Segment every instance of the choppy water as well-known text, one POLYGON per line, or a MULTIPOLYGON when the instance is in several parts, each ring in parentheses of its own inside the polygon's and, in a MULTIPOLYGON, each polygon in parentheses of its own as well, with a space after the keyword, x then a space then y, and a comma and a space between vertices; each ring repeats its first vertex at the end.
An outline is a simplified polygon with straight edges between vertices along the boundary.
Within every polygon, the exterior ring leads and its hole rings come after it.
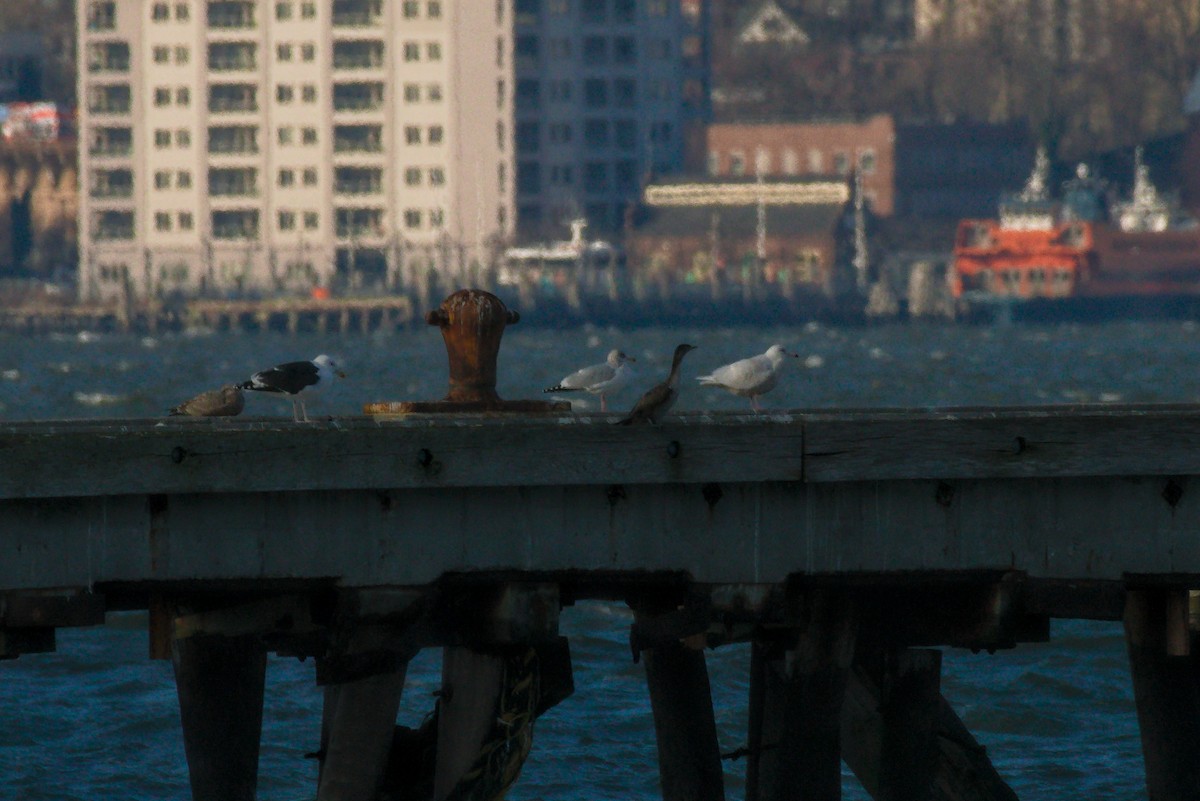
MULTIPOLYGON (((684 366, 688 377, 781 341, 804 357, 770 397, 768 405, 785 408, 1038 404, 1069 402, 1194 402, 1200 399, 1200 329, 1192 322, 1090 326, 966 328, 936 325, 835 328, 616 331, 584 329, 561 332, 515 327, 505 335, 498 390, 504 398, 541 397, 540 390, 579 366, 600 360, 611 346, 637 356, 641 385, 659 380, 677 341, 699 345, 684 366)), ((146 660, 147 640, 138 616, 123 616, 98 629, 59 631, 58 652, 0 663, 0 799, 121 799, 149 801, 187 797, 187 777, 170 665, 146 660)), ((355 414, 367 401, 436 399, 446 392, 445 355, 437 331, 425 329, 373 336, 173 335, 149 339, 114 336, 0 338, 0 420, 93 417, 156 416, 190 395, 278 362, 327 352, 342 356, 350 377, 310 404, 313 414, 355 414)), ((947 650, 942 689, 1022 799, 1143 799, 1140 749, 1121 630, 1117 624, 1055 622, 1052 641, 990 656, 947 650)), ((578 692, 538 722, 533 754, 511 799, 652 799, 658 797, 652 726, 641 669, 628 660, 626 609, 590 602, 564 610, 563 629, 572 641, 578 692)), ((314 796, 316 765, 302 756, 317 747, 321 706, 311 664, 273 658, 269 665, 259 796, 263 801, 300 801, 314 796)), ((744 746, 749 651, 734 646, 709 653, 722 750, 744 746)), ((437 652, 422 653, 410 671, 400 722, 414 726, 430 708, 440 666, 437 652)), ((745 400, 689 386, 678 408, 742 409, 745 400)), ((288 415, 289 404, 252 396, 246 415, 288 415)), ((728 798, 741 799, 743 763, 727 763, 728 798)), ((854 780, 846 778, 846 798, 866 798, 854 780)), ((625 409, 638 394, 632 387, 613 406, 625 409)), ((573 397, 580 407, 596 408, 594 399, 573 397)))

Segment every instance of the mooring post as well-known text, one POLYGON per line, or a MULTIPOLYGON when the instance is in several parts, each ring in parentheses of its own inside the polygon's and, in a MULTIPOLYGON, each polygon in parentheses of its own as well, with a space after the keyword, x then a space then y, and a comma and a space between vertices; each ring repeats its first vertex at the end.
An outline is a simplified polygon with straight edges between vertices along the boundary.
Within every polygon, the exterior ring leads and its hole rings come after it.
POLYGON ((724 799, 723 775, 709 680, 704 653, 678 642, 657 645, 642 652, 655 727, 663 801, 720 801, 724 799))
POLYGON ((1124 623, 1144 758, 1148 796, 1155 801, 1193 801, 1200 796, 1200 658, 1190 647, 1186 590, 1157 588, 1127 591, 1124 623))
POLYGON ((326 687, 323 712, 321 745, 322 761, 318 784, 318 801, 374 801, 383 781, 394 734, 397 715, 406 673, 406 665, 401 664, 401 669, 326 687))
POLYGON ((254 801, 261 735, 266 658, 265 650, 256 636, 199 635, 173 641, 172 654, 193 801, 254 801))
POLYGON ((766 797, 776 801, 833 801, 841 797, 841 759, 840 736, 842 704, 855 646, 857 625, 852 602, 845 594, 829 591, 814 591, 805 596, 805 614, 794 649, 788 653, 782 709, 778 712, 768 709, 763 714, 783 714, 774 774, 766 797))

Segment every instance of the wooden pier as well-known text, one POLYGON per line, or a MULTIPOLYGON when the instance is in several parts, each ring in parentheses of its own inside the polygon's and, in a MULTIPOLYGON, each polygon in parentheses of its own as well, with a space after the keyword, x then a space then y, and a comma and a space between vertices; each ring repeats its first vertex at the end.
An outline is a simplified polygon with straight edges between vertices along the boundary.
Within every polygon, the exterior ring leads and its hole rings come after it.
POLYGON ((193 799, 231 801, 254 798, 266 652, 314 658, 325 693, 318 800, 370 800, 401 787, 412 798, 492 798, 501 795, 529 751, 537 715, 572 692, 570 647, 558 630, 560 608, 591 597, 625 602, 634 610, 630 650, 645 664, 665 800, 723 799, 722 772, 744 765, 752 801, 836 800, 843 759, 875 799, 1015 799, 940 690, 941 648, 1002 649, 1048 638, 1051 618, 1124 620, 1151 799, 1172 801, 1200 796, 1200 664, 1193 597, 1200 579, 1200 406, 1077 406, 1043 408, 681 415, 660 426, 617 426, 605 415, 422 415, 344 418, 315 423, 235 418, 8 423, 0 426, 0 656, 53 651, 57 627, 99 625, 108 610, 149 609, 152 657, 174 660, 193 799), (752 643, 745 762, 722 762, 717 743, 704 648, 752 643), (423 647, 444 647, 444 683, 433 728, 412 732, 394 727, 407 663, 423 647))

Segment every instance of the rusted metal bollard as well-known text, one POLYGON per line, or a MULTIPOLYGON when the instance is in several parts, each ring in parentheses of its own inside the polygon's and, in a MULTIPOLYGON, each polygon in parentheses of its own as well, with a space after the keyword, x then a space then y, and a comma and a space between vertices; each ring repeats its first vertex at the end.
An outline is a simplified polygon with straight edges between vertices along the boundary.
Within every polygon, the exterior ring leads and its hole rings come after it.
POLYGON ((426 323, 440 327, 447 350, 449 366, 449 392, 442 401, 383 402, 366 404, 363 412, 372 415, 441 412, 536 412, 569 411, 571 407, 569 402, 534 400, 503 401, 496 392, 497 362, 501 339, 506 326, 519 322, 519 313, 509 310, 498 297, 485 291, 474 289, 462 289, 447 297, 438 308, 426 313, 426 323))

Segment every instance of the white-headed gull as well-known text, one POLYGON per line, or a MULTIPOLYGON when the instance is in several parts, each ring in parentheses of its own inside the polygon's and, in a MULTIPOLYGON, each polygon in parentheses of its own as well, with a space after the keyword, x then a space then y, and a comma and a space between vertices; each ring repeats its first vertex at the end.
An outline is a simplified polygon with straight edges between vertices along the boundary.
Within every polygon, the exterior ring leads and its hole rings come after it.
POLYGON ((715 369, 711 374, 697 378, 701 385, 722 387, 736 395, 750 398, 753 411, 757 412, 761 408, 757 399, 776 386, 779 374, 787 357, 797 358, 798 354, 788 352, 782 345, 774 344, 765 353, 737 361, 715 369))
POLYGON ((600 395, 601 412, 606 411, 606 395, 617 391, 627 384, 632 375, 633 370, 627 366, 636 359, 615 348, 609 353, 605 362, 585 367, 565 377, 557 384, 544 390, 547 393, 582 391, 600 395))
POLYGON ((195 416, 202 417, 225 416, 236 416, 244 409, 244 394, 241 388, 231 384, 227 384, 218 389, 203 392, 171 409, 168 413, 172 416, 195 416))
POLYGON ((284 394, 292 399, 294 420, 307 422, 308 418, 304 400, 298 396, 302 393, 311 395, 332 381, 334 376, 342 377, 346 376, 328 355, 322 354, 309 361, 288 362, 253 374, 249 380, 238 385, 240 389, 263 392, 284 394))
POLYGON ((673 406, 678 396, 678 390, 680 366, 685 355, 696 347, 689 344, 679 344, 675 350, 669 375, 666 379, 643 394, 626 418, 619 421, 622 426, 640 422, 657 423, 673 406))

